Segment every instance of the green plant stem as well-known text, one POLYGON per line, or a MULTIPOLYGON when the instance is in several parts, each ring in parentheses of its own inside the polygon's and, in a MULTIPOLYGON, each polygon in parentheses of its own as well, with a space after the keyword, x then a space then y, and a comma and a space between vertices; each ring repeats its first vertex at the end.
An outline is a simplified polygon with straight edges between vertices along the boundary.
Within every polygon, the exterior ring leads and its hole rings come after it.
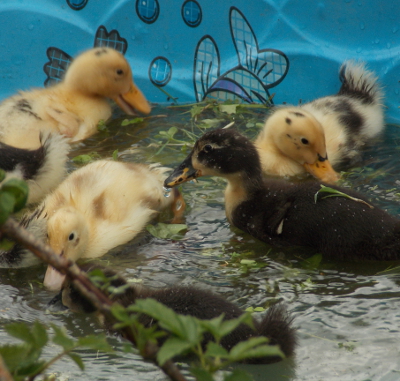
MULTIPOLYGON (((110 321, 115 320, 111 312, 112 301, 92 283, 86 274, 72 261, 58 255, 46 244, 43 243, 32 234, 18 225, 14 219, 8 218, 6 222, 0 227, 0 231, 5 234, 10 238, 22 244, 43 261, 49 264, 62 273, 71 278, 74 284, 84 296, 92 302, 100 312, 104 314, 110 321)), ((161 367, 157 362, 158 345, 149 342, 146 344, 144 357, 151 361, 162 369, 164 373, 174 381, 187 381, 173 361, 168 360, 161 367)), ((126 327, 121 330, 122 336, 136 346, 135 332, 132 327, 126 327)))
MULTIPOLYGON (((64 351, 60 353, 48 362, 43 365, 35 374, 29 377, 28 381, 34 381, 35 378, 46 371, 46 369, 47 369, 56 362, 64 356, 75 349, 79 347, 79 345, 73 347, 67 351, 64 351)), ((2 381, 1 379, 0 377, 0 381, 2 381)))

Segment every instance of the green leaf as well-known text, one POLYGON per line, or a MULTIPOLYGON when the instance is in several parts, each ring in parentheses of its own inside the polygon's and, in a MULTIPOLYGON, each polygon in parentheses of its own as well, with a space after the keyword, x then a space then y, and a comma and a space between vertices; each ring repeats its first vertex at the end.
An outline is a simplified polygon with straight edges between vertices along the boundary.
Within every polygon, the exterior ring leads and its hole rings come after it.
POLYGON ((280 350, 279 346, 263 345, 269 341, 266 337, 255 337, 248 340, 239 343, 234 346, 231 350, 229 354, 229 359, 235 362, 244 360, 250 358, 261 357, 274 356, 285 357, 281 350, 280 350))
POLYGON ((217 343, 210 341, 207 345, 207 349, 205 355, 210 357, 214 357, 229 358, 229 355, 227 350, 220 345, 216 344, 217 343))
POLYGON ((0 182, 1 182, 5 179, 6 175, 6 172, 4 170, 0 169, 0 182))
POLYGON ((13 195, 7 192, 0 192, 0 225, 5 223, 9 216, 13 211, 15 203, 15 199, 13 195))
POLYGON ((187 229, 187 225, 183 224, 171 224, 159 223, 155 225, 147 225, 146 227, 147 231, 155 237, 161 239, 178 239, 182 238, 182 232, 186 231, 187 229))
POLYGON ((221 328, 222 323, 223 325, 224 314, 222 314, 217 317, 209 320, 200 320, 199 322, 202 327, 204 327, 205 330, 209 332, 218 340, 222 337, 221 332, 220 334, 221 328))
POLYGON ((1 189, 2 192, 6 192, 12 194, 15 200, 14 203, 14 212, 18 211, 24 207, 26 203, 28 196, 29 190, 28 186, 25 181, 18 179, 13 178, 9 180, 2 184, 1 189))
POLYGON ((17 345, 5 344, 0 347, 0 354, 10 372, 13 373, 21 366, 21 359, 28 359, 31 349, 30 345, 17 345))
POLYGON ((26 323, 22 323, 14 322, 16 323, 11 323, 6 325, 4 328, 8 334, 23 341, 28 344, 33 345, 35 344, 35 338, 32 333, 30 329, 26 323))
POLYGON ((253 378, 248 373, 243 370, 239 369, 234 369, 233 372, 228 375, 224 377, 224 381, 253 381, 253 378))
POLYGON ((117 149, 113 151, 112 157, 114 161, 118 161, 118 149, 117 149))
POLYGON ((129 119, 125 119, 121 122, 121 126, 127 126, 129 125, 143 122, 144 120, 143 118, 137 117, 138 118, 129 119))
POLYGON ((203 330, 198 320, 191 316, 187 315, 180 315, 176 313, 171 309, 153 299, 150 298, 146 299, 140 299, 136 300, 135 304, 128 307, 129 311, 144 313, 154 318, 158 323, 160 327, 172 333, 177 336, 194 344, 200 342, 203 330))
POLYGON ((192 368, 191 367, 190 372, 196 379, 196 381, 215 381, 213 377, 207 370, 200 368, 192 368))
POLYGON ((228 114, 236 114, 236 110, 238 106, 238 104, 220 104, 219 106, 219 110, 228 114))
POLYGON ((85 164, 90 163, 93 159, 91 155, 87 154, 81 154, 83 155, 79 155, 73 158, 72 159, 73 162, 77 164, 85 164))
POLYGON ((97 129, 98 131, 102 131, 103 132, 108 130, 107 127, 106 123, 104 119, 100 119, 97 125, 97 129))
POLYGON ((46 362, 42 360, 37 361, 32 359, 27 361, 27 359, 23 359, 23 364, 18 368, 17 372, 18 376, 20 376, 24 379, 29 376, 36 374, 41 371, 41 370, 46 362))
POLYGON ((221 324, 220 331, 221 332, 219 332, 222 337, 227 335, 233 331, 235 329, 241 324, 246 324, 252 328, 254 329, 253 319, 250 312, 246 312, 239 317, 238 318, 225 321, 221 324))
POLYGON ((311 257, 304 260, 301 264, 302 267, 306 269, 314 270, 318 268, 322 260, 322 254, 316 254, 311 257))
POLYGON ((48 337, 47 333, 46 326, 37 321, 35 321, 33 326, 31 330, 33 336, 37 347, 42 348, 46 345, 48 341, 48 337))
POLYGON ((314 197, 314 200, 316 204, 317 202, 318 194, 321 193, 326 193, 330 194, 322 198, 322 199, 330 197, 342 197, 347 198, 356 202, 362 203, 366 205, 370 208, 373 209, 374 207, 365 201, 361 199, 353 197, 330 187, 325 186, 321 184, 321 190, 317 191, 314 197))
POLYGON ((15 244, 15 242, 10 240, 6 238, 4 238, 0 240, 0 250, 7 251, 11 250, 15 244))
POLYGON ((174 337, 170 337, 161 347, 157 354, 157 359, 158 363, 162 366, 167 360, 171 359, 176 356, 184 353, 188 350, 192 348, 193 344, 181 338, 174 337))
POLYGON ((77 343, 80 347, 84 347, 87 348, 104 352, 112 352, 114 351, 111 345, 109 344, 105 335, 101 334, 102 335, 90 335, 83 337, 79 338, 77 343))
POLYGON ((83 371, 85 367, 83 362, 81 358, 78 354, 70 352, 66 354, 77 364, 80 369, 81 370, 83 371))
POLYGON ((191 108, 190 113, 192 118, 194 118, 199 115, 201 114, 204 109, 204 106, 199 105, 195 105, 191 108))
POLYGON ((52 339, 52 341, 56 344, 61 346, 66 351, 70 350, 76 346, 75 342, 70 338, 67 335, 64 327, 59 327, 55 324, 51 324, 55 334, 54 335, 52 339))

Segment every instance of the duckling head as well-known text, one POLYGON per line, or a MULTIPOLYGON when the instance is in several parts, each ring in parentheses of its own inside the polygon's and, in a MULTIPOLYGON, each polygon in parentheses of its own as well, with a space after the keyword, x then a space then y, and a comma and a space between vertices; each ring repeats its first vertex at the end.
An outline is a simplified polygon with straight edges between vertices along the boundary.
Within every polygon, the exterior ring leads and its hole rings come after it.
POLYGON ((73 90, 89 96, 98 96, 113 99, 119 106, 122 110, 128 114, 134 114, 135 109, 145 114, 149 113, 151 109, 149 104, 139 88, 134 84, 131 69, 129 64, 123 55, 114 49, 105 47, 98 47, 86 51, 74 59, 68 69, 63 82, 64 86, 73 90))
POLYGON ((236 176, 242 176, 244 181, 248 182, 259 181, 261 178, 261 167, 259 157, 257 151, 252 143, 245 137, 233 129, 218 129, 206 133, 196 142, 194 148, 188 156, 173 172, 164 182, 165 187, 170 188, 182 183, 196 178, 202 176, 218 176, 230 179, 236 176))
MULTIPOLYGON (((64 207, 56 211, 48 220, 47 225, 48 243, 55 253, 65 258, 75 261, 82 257, 85 253, 89 239, 89 230, 88 225, 85 219, 78 211, 71 207, 64 207)), ((51 266, 49 265, 46 272, 44 280, 44 286, 51 290, 60 290, 65 277, 51 266)))
POLYGON ((266 145, 273 145, 280 153, 301 165, 316 178, 328 182, 335 182, 340 178, 329 163, 326 148, 324 129, 312 114, 298 107, 278 108, 267 120, 263 130, 255 143, 261 151, 266 145))

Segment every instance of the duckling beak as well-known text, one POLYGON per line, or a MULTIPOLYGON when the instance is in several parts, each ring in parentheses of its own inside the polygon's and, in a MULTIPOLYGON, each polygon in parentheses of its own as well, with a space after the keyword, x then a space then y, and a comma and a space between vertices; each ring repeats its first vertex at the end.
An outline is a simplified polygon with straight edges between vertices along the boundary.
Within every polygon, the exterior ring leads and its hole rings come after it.
POLYGON ((191 153, 173 172, 164 182, 164 187, 169 188, 175 187, 180 184, 197 178, 202 175, 201 170, 196 170, 192 165, 191 153))
POLYGON ((49 265, 46 272, 43 283, 45 287, 52 291, 60 291, 65 278, 65 275, 64 275, 59 272, 53 267, 49 265))
POLYGON ((306 170, 316 178, 327 183, 334 183, 339 180, 340 176, 337 172, 335 172, 327 158, 328 157, 324 158, 318 154, 318 159, 314 164, 305 163, 303 164, 306 170))
POLYGON ((150 105, 147 100, 143 94, 135 84, 131 82, 130 90, 126 94, 121 94, 117 97, 114 100, 123 111, 129 115, 134 115, 136 110, 144 114, 149 114, 151 110, 150 105))

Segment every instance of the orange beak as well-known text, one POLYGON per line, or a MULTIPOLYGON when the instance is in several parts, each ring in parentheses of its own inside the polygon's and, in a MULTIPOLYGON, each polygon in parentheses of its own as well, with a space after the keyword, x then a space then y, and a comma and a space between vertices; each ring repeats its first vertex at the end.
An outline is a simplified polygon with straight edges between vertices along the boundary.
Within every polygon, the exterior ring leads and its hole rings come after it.
POLYGON ((150 105, 147 100, 143 94, 135 84, 131 82, 130 90, 126 93, 118 96, 114 100, 122 110, 126 113, 130 115, 134 115, 136 110, 144 114, 149 114, 151 110, 150 105))
POLYGON ((330 163, 327 159, 322 160, 324 161, 318 160, 312 164, 304 163, 305 169, 316 178, 324 182, 329 183, 334 183, 339 180, 340 176, 337 172, 335 172, 330 163))
POLYGON ((47 288, 52 291, 60 291, 65 278, 65 275, 64 275, 59 272, 53 267, 49 265, 46 272, 43 284, 47 288))

